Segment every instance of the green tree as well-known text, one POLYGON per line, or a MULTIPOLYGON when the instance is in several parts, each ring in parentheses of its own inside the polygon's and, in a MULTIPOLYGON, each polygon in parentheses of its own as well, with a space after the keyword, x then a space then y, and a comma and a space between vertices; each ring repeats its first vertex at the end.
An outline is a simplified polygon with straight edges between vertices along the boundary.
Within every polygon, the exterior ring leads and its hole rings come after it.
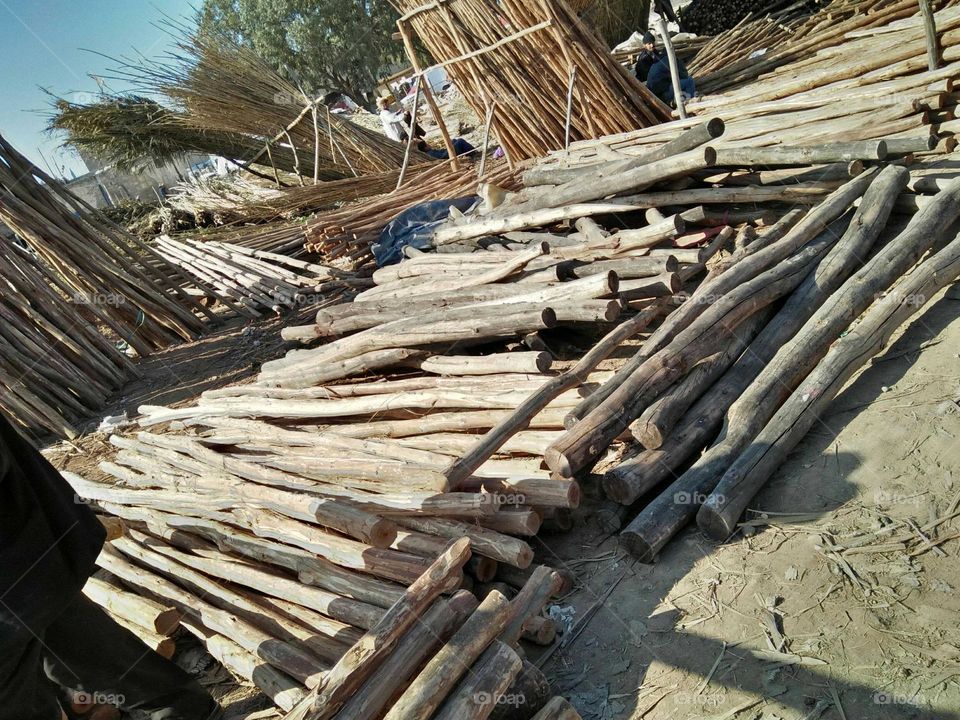
POLYGON ((404 62, 403 46, 390 36, 396 31, 397 14, 387 0, 205 0, 198 15, 200 31, 224 32, 240 43, 249 46, 286 76, 301 86, 310 94, 319 94, 325 91, 343 91, 359 100, 364 92, 372 90, 393 63, 404 62))

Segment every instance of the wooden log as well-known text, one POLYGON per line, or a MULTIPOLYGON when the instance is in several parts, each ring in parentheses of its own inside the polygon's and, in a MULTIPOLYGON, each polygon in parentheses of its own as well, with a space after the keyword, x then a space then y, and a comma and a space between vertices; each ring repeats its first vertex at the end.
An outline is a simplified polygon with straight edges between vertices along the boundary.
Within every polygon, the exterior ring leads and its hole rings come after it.
POLYGON ((523 665, 522 660, 511 647, 495 640, 469 671, 469 675, 451 695, 434 716, 438 720, 486 720, 491 714, 497 704, 505 701, 503 694, 518 675, 523 665))
POLYGON ((582 383, 589 373, 621 343, 644 329, 656 316, 656 310, 651 309, 640 313, 611 331, 599 342, 571 369, 545 383, 543 387, 524 401, 513 414, 488 432, 475 448, 452 464, 444 472, 452 488, 456 488, 469 477, 504 444, 507 439, 528 426, 531 418, 544 409, 551 401, 562 393, 582 383))
POLYGON ((171 636, 179 626, 182 613, 172 607, 163 605, 136 594, 128 592, 114 584, 91 576, 82 590, 89 598, 109 611, 111 615, 148 629, 161 636, 171 636))
POLYGON ((528 618, 523 626, 521 635, 522 639, 529 641, 542 646, 547 646, 553 643, 557 634, 557 626, 555 621, 540 615, 535 615, 528 618))
POLYGON ((550 684, 546 677, 537 666, 524 659, 521 670, 512 683, 502 694, 502 701, 497 703, 490 715, 490 720, 529 720, 547 704, 551 697, 552 691, 550 684))
MULTIPOLYGON (((525 569, 521 569, 510 566, 501 565, 498 570, 497 579, 502 581, 515 588, 522 588, 536 571, 543 566, 539 565, 533 565, 525 569)), ((564 595, 570 592, 574 588, 576 579, 569 571, 562 569, 552 569, 555 574, 560 578, 560 584, 556 596, 564 595)))
POLYGON ((930 0, 918 0, 919 7, 924 29, 928 60, 928 67, 931 72, 937 69, 941 66, 941 58, 940 45, 937 33, 936 23, 931 5, 930 0))
MULTIPOLYGON (((882 292, 936 242, 946 226, 960 215, 960 181, 955 181, 950 188, 939 194, 933 204, 917 215, 904 231, 849 279, 814 316, 797 336, 781 350, 744 396, 751 398, 774 377, 784 388, 795 388, 818 360, 825 355, 834 338, 882 292), (807 349, 804 358, 787 357, 787 351, 800 347, 807 349)), ((722 503, 720 493, 715 491, 708 500, 708 510, 701 509, 704 526, 716 537, 722 527, 733 528, 740 513, 736 508, 738 503, 747 503, 752 496, 743 499, 742 493, 722 503)), ((773 417, 788 392, 780 391, 756 410, 761 426, 773 417)), ((757 429, 748 426, 745 438, 739 437, 727 447, 733 447, 737 453, 754 439, 757 429)), ((920 275, 924 282, 933 282, 920 275)), ((742 407, 736 407, 738 415, 742 407)), ((956 242, 948 247, 955 248, 956 242)))
POLYGON ((837 340, 824 357, 726 471, 698 514, 698 525, 712 537, 727 536, 752 498, 806 433, 847 381, 873 356, 882 349, 897 328, 918 312, 937 292, 960 277, 960 237, 958 237, 894 286, 887 295, 873 304, 849 333, 837 340))
POLYGON ((426 720, 433 715, 471 666, 507 625, 513 615, 513 609, 509 601, 500 592, 491 592, 481 602, 476 610, 450 639, 433 657, 411 683, 385 716, 383 720, 426 720))
POLYGON ((848 162, 859 160, 885 160, 888 152, 885 140, 870 140, 866 141, 807 146, 733 147, 721 147, 717 149, 717 156, 715 165, 723 167, 749 167, 803 165, 823 163, 848 162))
POLYGON ((521 637, 526 619, 539 614, 551 597, 555 597, 564 583, 564 579, 556 572, 545 566, 539 566, 532 573, 511 602, 511 616, 506 626, 500 634, 500 639, 509 645, 515 646, 521 637))
POLYGON ((427 571, 408 588, 404 595, 384 616, 326 675, 322 684, 286 715, 284 720, 326 720, 337 714, 343 705, 384 662, 386 658, 406 633, 454 578, 459 578, 462 568, 470 556, 470 541, 464 538, 451 543, 447 551, 434 562, 427 571))
POLYGON ((517 353, 498 353, 482 356, 433 356, 420 363, 420 370, 442 375, 491 375, 503 373, 545 373, 549 370, 553 360, 548 352, 519 352, 517 353))
POLYGON ((340 712, 343 717, 353 720, 374 720, 381 717, 398 698, 410 680, 443 645, 477 608, 478 602, 472 594, 466 591, 459 591, 448 600, 439 599, 402 638, 376 673, 371 676, 346 702, 340 712))
POLYGON ((656 150, 645 153, 639 157, 617 162, 608 162, 567 168, 544 165, 538 165, 524 172, 522 178, 524 186, 549 185, 562 185, 569 182, 583 182, 597 175, 603 177, 618 173, 693 150, 721 136, 725 128, 723 121, 719 118, 712 118, 683 132, 674 139, 662 145, 656 150))
POLYGON ((176 641, 171 637, 159 633, 152 629, 131 621, 127 618, 117 615, 111 614, 113 620, 132 633, 148 647, 164 658, 168 659, 172 658, 176 648, 176 641))
POLYGON ((474 552, 504 563, 526 568, 532 562, 533 550, 526 542, 499 532, 456 520, 440 518, 423 518, 405 517, 398 519, 398 523, 409 529, 435 536, 447 538, 470 538, 474 552))
POLYGON ((231 672, 251 682, 268 697, 282 710, 288 711, 304 698, 306 693, 305 689, 293 679, 269 665, 263 663, 259 658, 228 638, 211 630, 192 618, 186 618, 183 626, 203 642, 208 652, 231 672))

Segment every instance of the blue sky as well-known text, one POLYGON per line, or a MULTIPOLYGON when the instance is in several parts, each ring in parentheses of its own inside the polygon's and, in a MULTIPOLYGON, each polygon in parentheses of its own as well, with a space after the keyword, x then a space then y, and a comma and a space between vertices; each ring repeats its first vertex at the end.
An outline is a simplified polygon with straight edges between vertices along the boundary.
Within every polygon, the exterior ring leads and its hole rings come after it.
MULTIPOLYGON (((61 169, 83 173, 82 163, 74 154, 58 149, 62 139, 44 133, 50 100, 40 88, 45 88, 59 96, 80 100, 98 91, 98 85, 88 74, 105 74, 113 64, 107 59, 86 50, 92 50, 111 57, 132 56, 137 51, 149 57, 160 56, 170 45, 170 37, 154 24, 165 16, 177 18, 191 17, 198 0, 38 0, 0 0, 0 46, 3 50, 3 63, 0 67, 0 133, 38 165, 47 169, 40 152, 59 174, 61 169)), ((109 88, 120 91, 126 88, 123 83, 107 80, 109 88)))

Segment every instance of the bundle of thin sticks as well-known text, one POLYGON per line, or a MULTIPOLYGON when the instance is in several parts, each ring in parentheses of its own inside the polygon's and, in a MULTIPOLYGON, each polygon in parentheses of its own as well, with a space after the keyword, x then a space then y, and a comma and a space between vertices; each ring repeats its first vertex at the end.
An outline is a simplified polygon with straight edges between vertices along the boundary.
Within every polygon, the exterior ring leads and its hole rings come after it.
POLYGON ((668 109, 613 59, 604 45, 562 0, 540 0, 535 3, 464 0, 453 4, 420 2, 416 0, 394 0, 393 4, 402 14, 399 25, 415 68, 422 70, 411 41, 413 33, 423 42, 438 65, 444 67, 480 118, 492 117, 492 129, 510 160, 514 161, 538 156, 566 145, 569 140, 589 138, 662 122, 670 117, 668 109))
POLYGON ((161 236, 153 241, 159 253, 169 261, 212 288, 217 294, 209 296, 223 303, 234 313, 253 318, 259 317, 265 309, 280 314, 284 309, 337 301, 353 287, 363 287, 370 284, 330 267, 311 263, 268 252, 220 242, 173 239, 167 236, 161 236))
MULTIPOLYGON (((175 186, 168 200, 173 208, 196 216, 213 215, 216 224, 243 222, 266 222, 281 218, 296 217, 393 191, 397 186, 400 173, 398 169, 344 179, 279 189, 233 176, 211 180, 196 180, 175 186)), ((414 178, 424 169, 418 167, 408 170, 414 178)))
POLYGON ((0 249, 0 372, 0 411, 32 436, 50 433, 62 437, 74 437, 78 434, 75 424, 100 408, 106 396, 136 374, 131 361, 97 329, 84 302, 69 301, 71 290, 31 252, 15 244, 1 244, 0 249))
MULTIPOLYGON (((258 163, 318 181, 382 172, 402 167, 406 146, 330 113, 328 108, 278 73, 253 51, 222 35, 180 31, 176 42, 177 52, 166 64, 124 64, 118 72, 125 79, 148 91, 169 97, 183 113, 184 120, 194 130, 229 133, 258 138, 263 142, 262 149, 252 157, 238 158, 247 164, 258 163)), ((415 150, 411 154, 415 162, 428 162, 431 158, 415 150)))
POLYGON ((190 279, 139 239, 109 222, 71 193, 60 183, 36 167, 0 136, 0 219, 30 244, 50 273, 56 276, 65 293, 75 301, 84 301, 94 316, 141 355, 176 341, 196 337, 204 328, 203 317, 210 321, 214 317, 195 300, 185 288, 190 279))

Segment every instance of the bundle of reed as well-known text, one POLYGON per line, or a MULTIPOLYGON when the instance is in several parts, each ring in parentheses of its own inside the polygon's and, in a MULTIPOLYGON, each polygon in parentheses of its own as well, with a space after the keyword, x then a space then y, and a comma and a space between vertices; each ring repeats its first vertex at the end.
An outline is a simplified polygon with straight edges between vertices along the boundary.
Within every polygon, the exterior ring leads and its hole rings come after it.
POLYGON ((481 182, 503 189, 516 188, 516 175, 503 161, 491 164, 481 177, 478 166, 468 164, 455 170, 446 163, 436 163, 410 175, 403 185, 391 192, 356 204, 318 214, 309 220, 305 248, 309 252, 318 253, 326 262, 341 261, 357 269, 373 260, 370 245, 377 240, 384 227, 399 214, 410 207, 434 199, 451 199, 477 194, 481 182))
POLYGON ((68 300, 71 289, 32 253, 15 244, 2 243, 0 247, 0 318, 0 411, 34 438, 49 434, 71 438, 78 434, 74 424, 98 410, 108 395, 136 373, 131 361, 100 333, 84 304, 68 300))
MULTIPOLYGON (((260 148, 256 154, 241 156, 243 162, 269 165, 313 180, 342 178, 386 171, 402 167, 406 146, 330 113, 328 108, 278 73, 252 50, 218 34, 182 32, 176 40, 177 53, 165 64, 124 64, 118 72, 124 78, 149 91, 168 97, 181 110, 188 127, 195 130, 237 134, 260 139, 260 148)), ((415 150, 410 153, 415 162, 427 162, 431 158, 415 150)))
POLYGON ((279 313, 289 308, 337 301, 355 287, 369 284, 327 266, 314 264, 277 254, 214 241, 176 240, 164 235, 154 240, 154 245, 160 254, 170 262, 213 289, 212 299, 226 303, 233 312, 252 318, 261 316, 263 309, 279 313))
POLYGON ((69 298, 84 303, 97 320, 141 355, 176 341, 195 338, 204 328, 204 319, 213 320, 214 316, 192 297, 188 289, 196 284, 178 268, 159 256, 153 248, 106 220, 55 180, 33 165, 0 136, 0 218, 31 246, 69 298))
MULTIPOLYGON (((237 177, 219 178, 207 181, 196 180, 174 186, 169 201, 174 208, 196 216, 213 215, 217 224, 240 222, 265 222, 281 218, 290 218, 328 209, 336 205, 355 202, 368 197, 389 193, 396 188, 400 173, 398 169, 315 184, 278 189, 237 177)), ((418 167, 408 171, 417 174, 423 169, 418 167)))
POLYGON ((492 128, 511 161, 534 157, 564 147, 571 140, 590 138, 669 120, 669 110, 611 57, 607 49, 563 1, 543 0, 537 3, 466 1, 453 4, 423 4, 414 0, 396 0, 392 3, 402 15, 398 23, 415 69, 422 70, 410 39, 414 31, 439 66, 445 68, 478 116, 484 118, 492 112, 492 128))
POLYGON ((60 98, 56 99, 48 123, 48 131, 62 131, 66 136, 65 143, 89 153, 105 163, 136 171, 151 162, 158 165, 174 160, 186 153, 196 152, 213 154, 229 159, 254 157, 263 147, 263 143, 255 138, 241 134, 192 128, 184 114, 176 112, 151 99, 135 95, 104 95, 96 101, 86 104, 76 103, 60 98))

